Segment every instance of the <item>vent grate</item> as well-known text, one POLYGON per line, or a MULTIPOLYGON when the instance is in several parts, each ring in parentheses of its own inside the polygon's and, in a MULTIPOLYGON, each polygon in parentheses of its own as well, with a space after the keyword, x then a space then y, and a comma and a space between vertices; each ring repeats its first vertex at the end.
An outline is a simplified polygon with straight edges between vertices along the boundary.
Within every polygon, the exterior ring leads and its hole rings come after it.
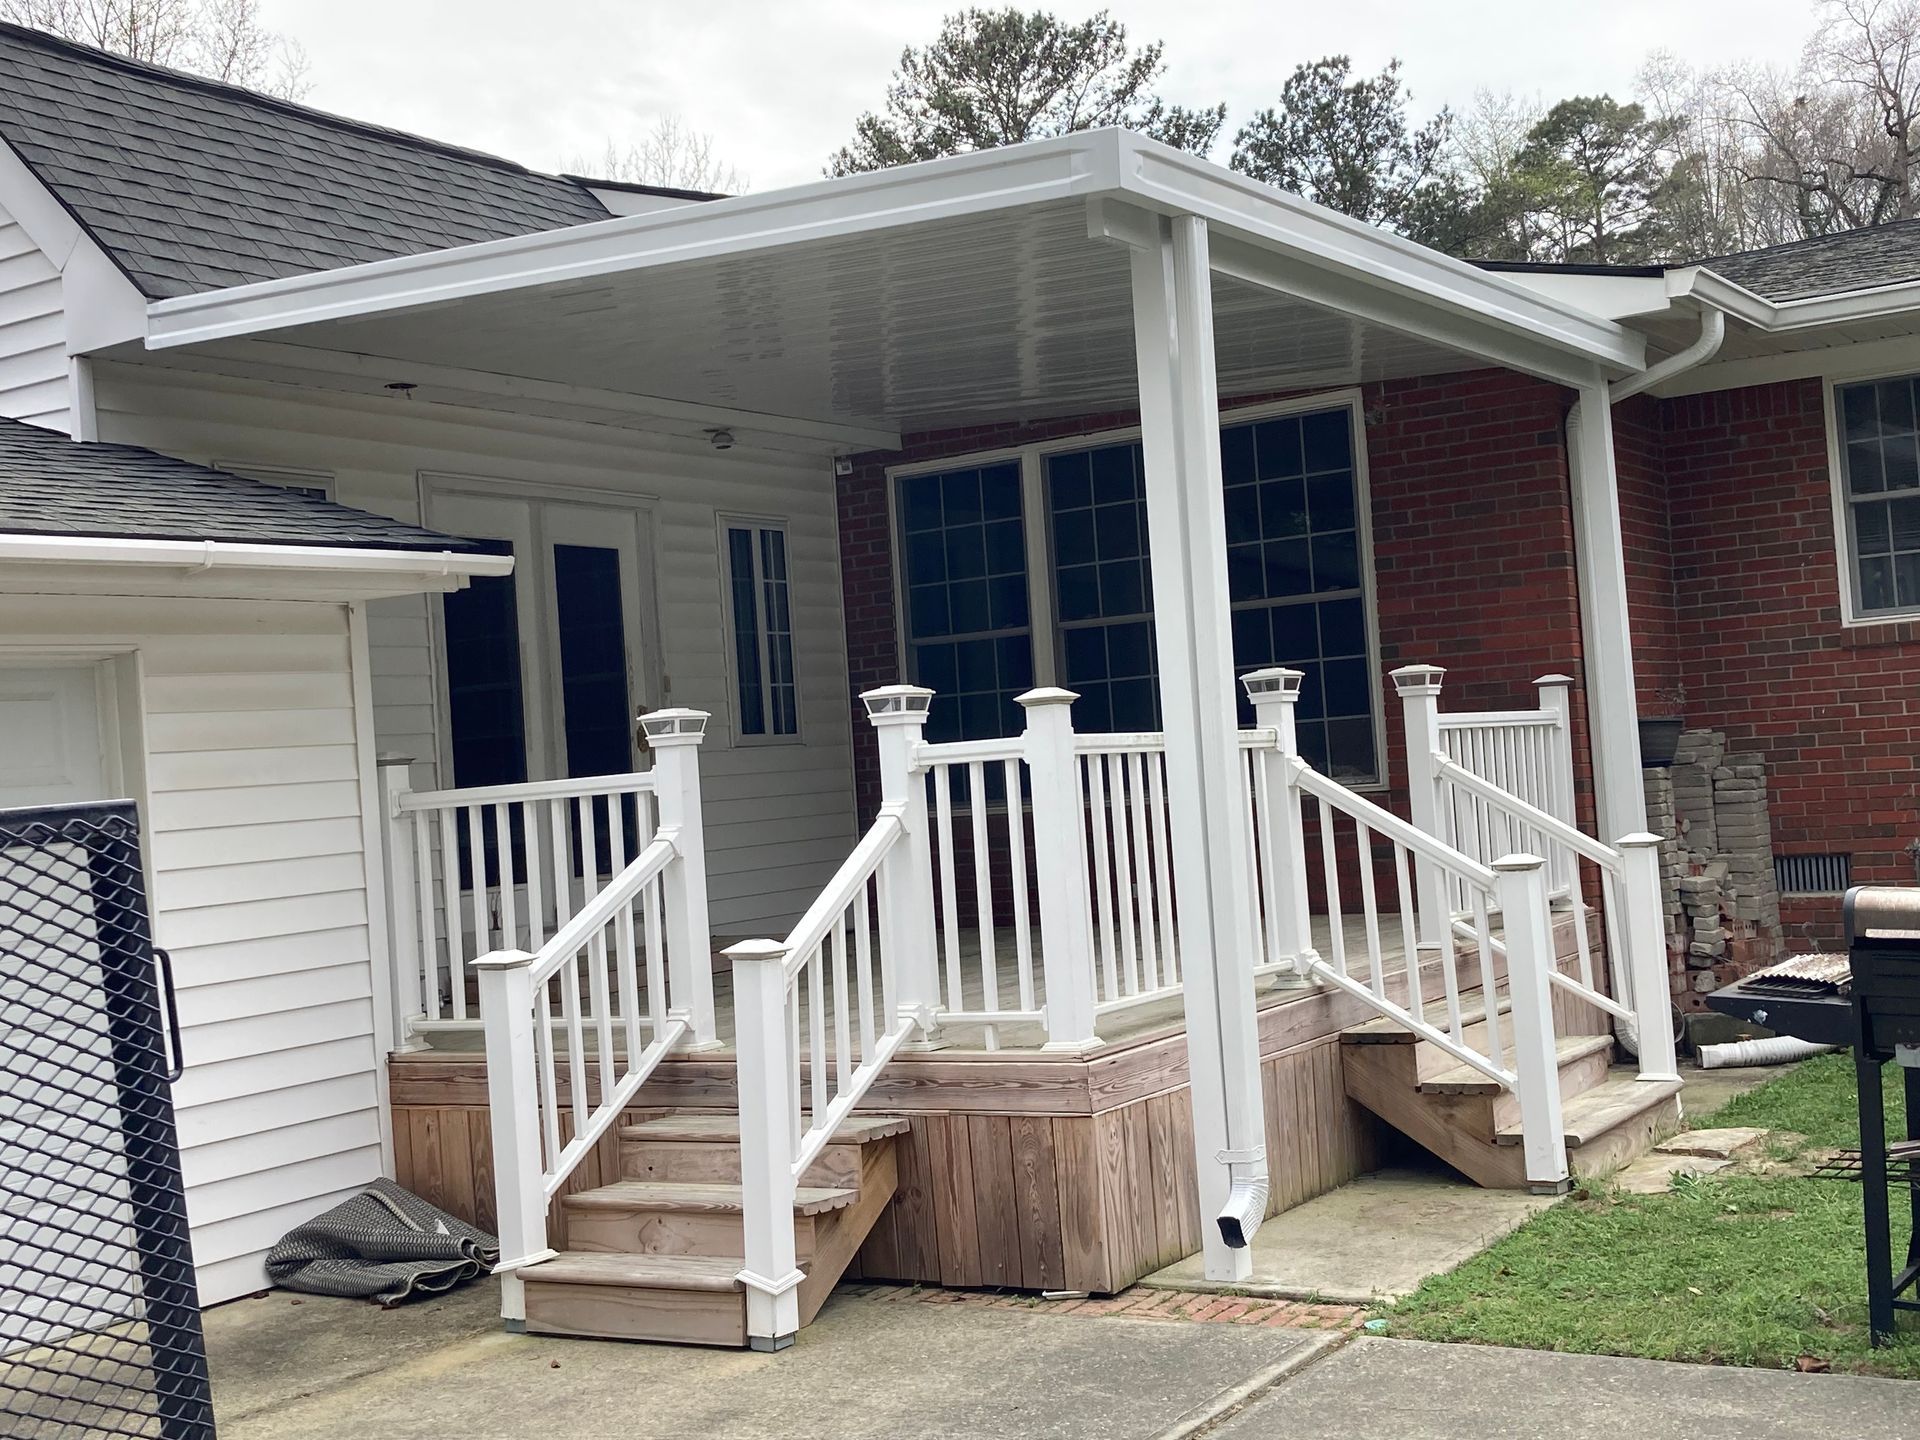
POLYGON ((1851 885, 1851 854, 1775 854, 1773 858, 1777 890, 1784 895, 1842 895, 1851 885))

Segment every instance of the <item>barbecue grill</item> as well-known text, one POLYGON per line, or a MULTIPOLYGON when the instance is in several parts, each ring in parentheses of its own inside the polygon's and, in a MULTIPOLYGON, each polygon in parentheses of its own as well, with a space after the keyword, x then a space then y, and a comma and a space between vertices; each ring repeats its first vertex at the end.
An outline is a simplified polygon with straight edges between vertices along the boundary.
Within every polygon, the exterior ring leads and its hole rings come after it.
POLYGON ((1873 1344, 1886 1344, 1893 1336, 1896 1310, 1920 1310, 1920 1298, 1908 1298, 1920 1276, 1920 1080, 1920 889, 1862 886, 1849 890, 1843 903, 1848 949, 1844 968, 1830 962, 1837 957, 1803 957, 1707 996, 1711 1008, 1805 1040, 1852 1049, 1856 1070, 1861 1143, 1858 1152, 1845 1152, 1816 1173, 1831 1178, 1856 1180, 1862 1185, 1870 1326, 1873 1344), (1904 1078, 1905 1140, 1888 1145, 1881 1070, 1890 1061, 1900 1064, 1904 1078), (1897 1183, 1906 1193, 1911 1224, 1904 1263, 1897 1272, 1892 1261, 1890 1190, 1897 1183))

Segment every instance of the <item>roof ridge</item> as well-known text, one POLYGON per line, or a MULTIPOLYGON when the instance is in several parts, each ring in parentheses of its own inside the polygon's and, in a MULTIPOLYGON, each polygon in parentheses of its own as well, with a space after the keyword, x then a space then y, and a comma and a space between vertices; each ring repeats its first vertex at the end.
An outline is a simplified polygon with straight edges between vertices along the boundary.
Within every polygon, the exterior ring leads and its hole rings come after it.
POLYGON ((67 54, 100 68, 118 70, 323 124, 337 129, 368 135, 420 149, 465 159, 504 171, 553 181, 586 192, 578 177, 535 170, 518 162, 480 150, 331 112, 220 80, 118 54, 47 32, 0 20, 0 35, 49 51, 67 54))

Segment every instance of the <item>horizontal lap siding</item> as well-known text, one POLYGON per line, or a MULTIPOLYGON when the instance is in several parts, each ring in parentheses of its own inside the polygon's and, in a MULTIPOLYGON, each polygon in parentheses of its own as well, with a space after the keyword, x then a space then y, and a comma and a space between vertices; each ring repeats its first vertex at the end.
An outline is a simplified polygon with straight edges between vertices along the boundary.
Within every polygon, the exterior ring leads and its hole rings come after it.
POLYGON ((132 645, 139 652, 148 795, 145 823, 156 940, 173 955, 185 1072, 175 1090, 189 1216, 204 1303, 262 1288, 264 1251, 280 1234, 381 1173, 381 1152, 361 809, 345 611, 329 604, 10 598, 0 638, 132 645))
POLYGON ((70 421, 62 285, 58 272, 6 210, 0 206, 0 415, 64 430, 70 421))
MULTIPOLYGON (((721 937, 784 931, 826 883, 855 840, 851 747, 872 742, 850 731, 836 514, 827 460, 739 448, 720 456, 702 442, 543 422, 540 433, 507 428, 484 416, 426 405, 373 415, 345 405, 245 395, 222 381, 191 388, 122 366, 101 365, 96 380, 105 438, 143 443, 189 459, 325 472, 339 501, 408 521, 420 522, 422 474, 558 487, 591 503, 646 498, 653 519, 656 610, 668 703, 708 710, 714 717, 701 752, 714 931, 721 937), (737 744, 733 734, 718 527, 722 514, 777 519, 787 525, 802 743, 737 744)), ((438 679, 431 638, 432 599, 411 596, 368 605, 369 659, 379 749, 416 757, 415 785, 438 784, 435 733, 438 679)), ((322 761, 301 736, 298 774, 283 798, 322 809, 327 803, 322 761)))

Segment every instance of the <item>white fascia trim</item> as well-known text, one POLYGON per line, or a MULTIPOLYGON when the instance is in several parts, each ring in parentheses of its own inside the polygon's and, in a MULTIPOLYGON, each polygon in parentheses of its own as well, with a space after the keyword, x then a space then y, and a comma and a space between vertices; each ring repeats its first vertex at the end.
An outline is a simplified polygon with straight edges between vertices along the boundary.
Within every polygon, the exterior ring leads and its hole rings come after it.
POLYGON ((1644 365, 1644 340, 1624 327, 1393 235, 1124 131, 1107 129, 690 206, 155 302, 148 309, 147 347, 161 349, 692 260, 714 258, 976 214, 1105 196, 1162 213, 1200 215, 1231 238, 1270 252, 1282 263, 1330 272, 1348 287, 1364 284, 1414 314, 1446 314, 1459 326, 1452 344, 1497 359, 1505 348, 1474 343, 1494 329, 1546 354, 1561 353, 1560 367, 1585 377, 1596 366, 1626 374, 1644 365))
POLYGON ((1086 132, 1050 140, 583 225, 158 301, 148 306, 147 346, 159 349, 541 285, 838 237, 1067 199, 1114 187, 1117 150, 1109 132, 1086 132))
POLYGON ((70 356, 141 338, 147 329, 147 300, 7 143, 0 139, 0 209, 4 209, 62 277, 63 340, 70 356))
POLYGON ((115 564, 164 567, 197 572, 218 569, 238 569, 380 576, 417 576, 435 581, 511 574, 512 556, 441 551, 403 551, 206 541, 196 542, 13 534, 0 536, 0 563, 115 564))
POLYGON ((1891 317, 1920 310, 1920 282, 1906 282, 1796 300, 1770 301, 1704 267, 1694 266, 1668 272, 1667 287, 1671 299, 1690 297, 1719 309, 1766 333, 1787 333, 1826 325, 1891 317))

